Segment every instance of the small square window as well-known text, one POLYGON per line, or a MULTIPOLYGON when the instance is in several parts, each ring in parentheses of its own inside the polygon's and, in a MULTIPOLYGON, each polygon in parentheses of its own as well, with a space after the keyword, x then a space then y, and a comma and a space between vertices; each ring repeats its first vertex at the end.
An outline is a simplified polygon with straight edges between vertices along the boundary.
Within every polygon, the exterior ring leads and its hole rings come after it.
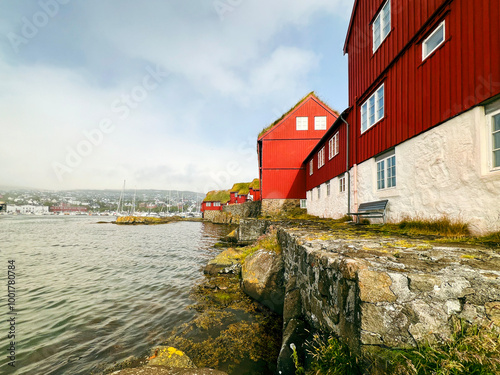
POLYGON ((300 202, 300 208, 302 209, 306 209, 307 207, 307 200, 305 199, 301 199, 300 202))
POLYGON ((297 131, 301 131, 308 130, 308 117, 297 117, 296 120, 296 129, 297 131))
POLYGON ((327 128, 327 117, 325 116, 316 116, 315 119, 315 124, 314 126, 315 130, 326 130, 327 128))
POLYGON ((445 22, 443 21, 422 44, 422 50, 423 56, 422 60, 424 60, 438 48, 445 40, 445 22))

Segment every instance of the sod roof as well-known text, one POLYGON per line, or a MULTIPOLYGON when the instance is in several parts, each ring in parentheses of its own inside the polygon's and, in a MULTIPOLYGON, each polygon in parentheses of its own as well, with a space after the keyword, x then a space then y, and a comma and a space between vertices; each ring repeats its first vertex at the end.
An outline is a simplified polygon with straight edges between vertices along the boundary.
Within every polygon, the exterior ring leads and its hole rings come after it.
POLYGON ((249 189, 250 183, 235 183, 230 191, 231 192, 235 192, 239 194, 237 195, 246 195, 249 193, 249 189))
POLYGON ((260 180, 257 178, 253 180, 250 184, 249 188, 253 188, 255 190, 259 190, 260 188, 260 180))
POLYGON ((311 94, 315 96, 315 94, 314 90, 305 96, 295 105, 288 111, 275 121, 273 123, 266 127, 259 133, 258 138, 259 138, 276 125, 281 121, 293 111, 307 99, 311 94))
POLYGON ((223 204, 227 203, 230 199, 230 191, 228 190, 220 190, 216 191, 209 191, 203 201, 204 202, 220 202, 223 204))

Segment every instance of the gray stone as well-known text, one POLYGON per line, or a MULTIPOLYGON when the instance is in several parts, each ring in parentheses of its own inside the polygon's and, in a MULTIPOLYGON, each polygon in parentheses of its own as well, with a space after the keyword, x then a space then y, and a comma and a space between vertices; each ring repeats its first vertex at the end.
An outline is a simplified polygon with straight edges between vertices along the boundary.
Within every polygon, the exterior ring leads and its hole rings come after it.
POLYGON ((242 268, 242 288, 244 292, 254 299, 268 307, 272 310, 279 314, 283 314, 284 296, 285 289, 284 286, 284 267, 282 255, 268 250, 261 249, 246 258, 242 268))
POLYGON ((293 349, 292 351, 291 345, 293 344, 298 352, 299 355, 304 354, 299 352, 303 348, 307 335, 306 326, 305 322, 299 319, 293 319, 289 321, 284 330, 282 342, 282 346, 280 352, 277 363, 277 373, 285 375, 291 374, 295 374, 295 366, 292 357, 293 349))
POLYGON ((249 243, 257 240, 261 236, 265 233, 269 225, 268 221, 264 220, 252 219, 240 219, 240 225, 238 229, 238 238, 240 242, 245 243, 249 243))
POLYGON ((287 293, 284 300, 283 317, 284 322, 287 322, 292 319, 296 318, 300 318, 302 315, 302 304, 301 297, 299 289, 295 289, 288 293, 287 293))

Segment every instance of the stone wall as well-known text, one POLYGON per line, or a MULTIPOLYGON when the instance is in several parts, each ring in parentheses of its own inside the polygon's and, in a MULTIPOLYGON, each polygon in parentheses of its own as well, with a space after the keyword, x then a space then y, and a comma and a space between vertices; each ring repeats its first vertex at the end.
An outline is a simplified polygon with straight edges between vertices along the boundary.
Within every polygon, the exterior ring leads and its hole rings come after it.
POLYGON ((500 327, 500 254, 486 248, 466 249, 459 246, 436 246, 417 240, 365 236, 337 235, 328 230, 322 233, 317 231, 280 228, 277 234, 283 250, 285 294, 284 311, 284 330, 290 332, 289 324, 299 327, 310 326, 315 329, 335 333, 357 351, 375 347, 402 348, 414 347, 419 343, 444 339, 450 336, 449 320, 453 315, 474 324, 484 320, 500 327))
POLYGON ((300 199, 262 199, 262 216, 274 216, 282 212, 295 207, 300 207, 300 199))
POLYGON ((261 209, 261 201, 256 201, 254 202, 246 202, 241 204, 237 204, 227 205, 223 207, 223 211, 231 214, 232 218, 237 221, 241 219, 248 218, 256 218, 260 215, 261 209))
POLYGON ((204 212, 203 217, 204 219, 212 222, 218 224, 230 224, 234 223, 231 214, 226 212, 220 211, 210 210, 208 210, 204 212))

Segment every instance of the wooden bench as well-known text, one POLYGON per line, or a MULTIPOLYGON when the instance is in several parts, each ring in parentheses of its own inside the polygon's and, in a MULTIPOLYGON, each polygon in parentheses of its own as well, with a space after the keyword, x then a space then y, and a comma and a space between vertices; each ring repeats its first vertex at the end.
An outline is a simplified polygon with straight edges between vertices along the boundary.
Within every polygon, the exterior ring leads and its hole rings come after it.
POLYGON ((385 225, 386 221, 385 215, 386 213, 386 208, 389 200, 382 200, 380 201, 361 203, 358 208, 358 212, 354 213, 349 213, 346 215, 356 216, 359 222, 359 217, 370 218, 382 218, 385 225))

